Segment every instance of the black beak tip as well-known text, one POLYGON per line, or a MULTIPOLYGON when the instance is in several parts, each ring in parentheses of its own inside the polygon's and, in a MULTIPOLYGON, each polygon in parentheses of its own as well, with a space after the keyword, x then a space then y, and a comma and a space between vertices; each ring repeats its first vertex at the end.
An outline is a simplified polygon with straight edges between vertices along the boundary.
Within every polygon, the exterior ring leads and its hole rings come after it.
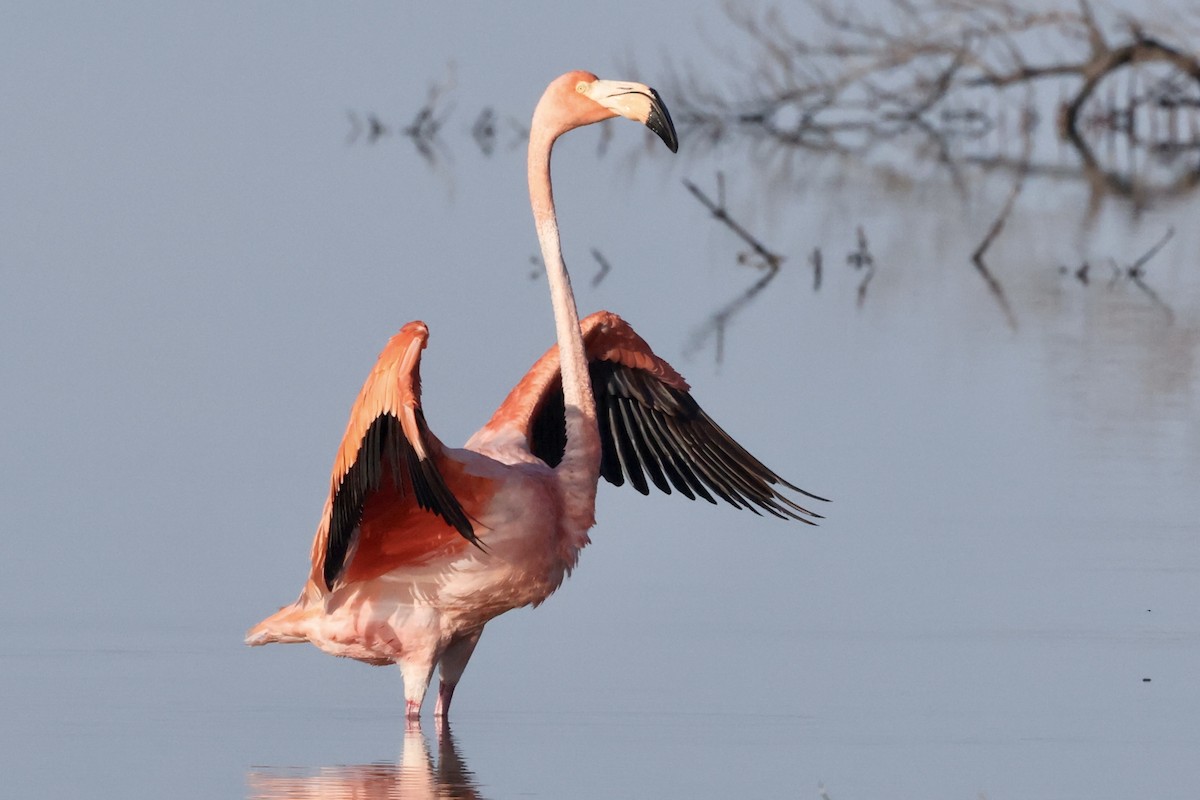
POLYGON ((670 115, 657 92, 651 88, 652 99, 651 110, 646 122, 647 127, 662 139, 672 153, 676 153, 678 149, 678 139, 670 115))

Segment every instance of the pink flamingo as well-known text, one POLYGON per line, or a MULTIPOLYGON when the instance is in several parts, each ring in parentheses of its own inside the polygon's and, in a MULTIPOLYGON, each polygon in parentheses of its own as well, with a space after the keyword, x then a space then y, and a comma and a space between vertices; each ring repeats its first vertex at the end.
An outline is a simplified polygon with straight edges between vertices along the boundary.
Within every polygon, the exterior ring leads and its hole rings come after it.
POLYGON ((695 402, 684 379, 615 314, 599 311, 580 322, 560 247, 550 180, 550 154, 556 138, 573 129, 620 115, 647 125, 674 153, 678 141, 669 115, 655 90, 638 83, 599 79, 590 73, 575 70, 552 81, 535 109, 530 132, 528 178, 532 209, 550 287, 558 339, 510 393, 489 421, 460 449, 446 448, 427 426, 420 401, 419 362, 429 334, 424 322, 409 322, 388 342, 357 398, 334 462, 330 490, 311 551, 312 570, 299 599, 249 630, 247 645, 308 641, 327 652, 377 665, 398 663, 403 676, 407 719, 416 721, 435 668, 441 666, 435 716, 444 721, 457 684, 487 622, 507 610, 543 602, 572 570, 592 528, 598 478, 620 485, 627 480, 644 495, 652 482, 658 489, 788 518, 818 517, 779 491, 792 490, 820 499, 781 479, 728 436, 695 402))

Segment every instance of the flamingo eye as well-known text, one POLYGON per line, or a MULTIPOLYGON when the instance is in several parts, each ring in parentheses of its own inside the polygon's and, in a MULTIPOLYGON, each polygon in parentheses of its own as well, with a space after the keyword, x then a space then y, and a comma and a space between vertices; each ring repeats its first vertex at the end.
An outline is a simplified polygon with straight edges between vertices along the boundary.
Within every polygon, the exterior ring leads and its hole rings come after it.
POLYGON ((589 83, 585 81, 580 81, 576 87, 576 91, 581 94, 586 93, 590 87, 589 83))

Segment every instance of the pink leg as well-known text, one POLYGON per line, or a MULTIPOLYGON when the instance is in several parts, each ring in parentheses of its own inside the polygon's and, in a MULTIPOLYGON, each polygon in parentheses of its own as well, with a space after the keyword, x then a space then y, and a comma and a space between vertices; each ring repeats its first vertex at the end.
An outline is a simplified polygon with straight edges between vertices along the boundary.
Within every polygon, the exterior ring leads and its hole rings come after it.
POLYGON ((448 712, 456 684, 447 684, 444 680, 440 683, 434 715, 436 719, 443 720, 448 717, 448 712))
POLYGON ((399 664, 403 677, 405 698, 406 720, 410 723, 409 728, 419 725, 421 706, 433 673, 434 665, 434 658, 430 656, 426 658, 401 660, 399 664))
POLYGON ((442 656, 440 664, 441 677, 435 711, 435 717, 444 722, 448 717, 448 713, 453 694, 479 639, 483 628, 453 640, 442 656))

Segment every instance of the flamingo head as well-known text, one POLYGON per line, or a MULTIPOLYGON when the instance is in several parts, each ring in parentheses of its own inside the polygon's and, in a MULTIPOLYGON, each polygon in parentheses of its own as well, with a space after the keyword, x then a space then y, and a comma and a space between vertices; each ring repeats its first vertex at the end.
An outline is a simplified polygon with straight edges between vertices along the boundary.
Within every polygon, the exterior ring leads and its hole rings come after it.
POLYGON ((553 119, 557 135, 582 126, 619 116, 642 123, 659 136, 672 152, 677 152, 678 140, 670 115, 657 92, 644 84, 635 82, 599 79, 596 75, 585 71, 572 71, 561 76, 550 84, 540 104, 553 119))

